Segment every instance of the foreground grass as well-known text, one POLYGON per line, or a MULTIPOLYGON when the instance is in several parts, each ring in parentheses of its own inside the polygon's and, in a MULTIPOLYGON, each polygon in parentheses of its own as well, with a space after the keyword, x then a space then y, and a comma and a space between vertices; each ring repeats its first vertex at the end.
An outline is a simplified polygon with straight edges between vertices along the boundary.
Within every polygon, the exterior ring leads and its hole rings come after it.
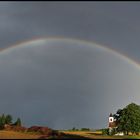
POLYGON ((18 132, 10 131, 6 131, 2 130, 1 132, 0 130, 0 139, 37 139, 41 136, 39 135, 27 133, 18 132))
POLYGON ((91 139, 140 139, 140 136, 106 136, 102 135, 102 132, 98 131, 99 132, 85 131, 59 131, 62 132, 69 136, 69 138, 77 138, 73 136, 78 136, 82 138, 91 139))
MULTIPOLYGON (((62 132, 65 134, 64 137, 61 138, 64 139, 62 138, 75 139, 86 139, 84 138, 89 139, 140 139, 140 136, 106 136, 102 135, 102 133, 101 132, 85 131, 59 131, 62 132)), ((0 130, 0 139, 38 139, 42 136, 41 135, 34 133, 24 132, 23 134, 23 132, 7 131, 2 130, 1 132, 0 130)))

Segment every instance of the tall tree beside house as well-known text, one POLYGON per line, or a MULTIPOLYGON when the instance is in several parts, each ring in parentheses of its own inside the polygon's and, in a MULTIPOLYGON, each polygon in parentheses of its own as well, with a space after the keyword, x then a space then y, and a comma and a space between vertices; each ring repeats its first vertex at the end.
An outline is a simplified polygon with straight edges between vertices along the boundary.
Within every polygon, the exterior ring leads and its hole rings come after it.
POLYGON ((127 135, 128 135, 129 131, 130 132, 133 134, 138 134, 136 133, 140 132, 140 106, 134 103, 130 103, 132 104, 127 105, 125 108, 121 109, 118 110, 114 116, 116 120, 118 125, 117 126, 117 132, 122 132, 127 135))

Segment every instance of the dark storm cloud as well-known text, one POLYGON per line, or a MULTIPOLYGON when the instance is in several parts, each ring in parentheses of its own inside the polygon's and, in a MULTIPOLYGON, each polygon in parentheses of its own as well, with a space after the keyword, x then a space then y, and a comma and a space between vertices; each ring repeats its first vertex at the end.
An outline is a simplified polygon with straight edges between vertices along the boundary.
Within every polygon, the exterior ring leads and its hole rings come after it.
POLYGON ((1 37, 0 41, 1 43, 1 47, 6 47, 17 42, 30 39, 34 37, 47 36, 61 36, 73 38, 78 38, 87 40, 96 41, 102 44, 105 44, 110 47, 114 48, 119 51, 130 56, 138 61, 140 60, 138 53, 140 51, 139 47, 139 42, 140 30, 139 26, 140 20, 139 16, 140 8, 140 4, 136 2, 91 2, 21 2, 23 3, 17 2, 0 2, 0 23, 1 37))
MULTIPOLYGON (((24 118, 26 124, 44 124, 45 120, 47 125, 59 128, 72 127, 75 125, 91 127, 100 127, 105 126, 105 121, 107 121, 107 116, 111 111, 132 101, 137 101, 139 88, 139 71, 132 66, 127 64, 121 60, 111 55, 107 57, 105 52, 98 56, 96 53, 97 49, 77 49, 79 47, 70 49, 69 45, 65 43, 65 47, 61 47, 61 42, 59 48, 47 48, 47 52, 42 49, 27 49, 17 52, 10 53, 7 55, 0 55, 0 75, 1 95, 0 110, 3 114, 4 111, 24 118), (135 97, 131 97, 131 93, 134 93, 135 97), (56 99, 54 93, 58 95, 56 99), (64 113, 63 117, 60 113, 64 113), (45 113, 49 110, 49 113, 45 113), (52 107, 50 111, 50 106, 52 107)), ((139 25, 140 23, 140 4, 136 2, 64 2, 0 2, 0 46, 1 48, 10 46, 17 43, 37 37, 46 36, 46 37, 55 36, 74 38, 92 41, 96 41, 101 44, 104 44, 111 48, 113 48, 139 61, 140 61, 139 51, 140 51, 139 43, 140 29, 139 25)))

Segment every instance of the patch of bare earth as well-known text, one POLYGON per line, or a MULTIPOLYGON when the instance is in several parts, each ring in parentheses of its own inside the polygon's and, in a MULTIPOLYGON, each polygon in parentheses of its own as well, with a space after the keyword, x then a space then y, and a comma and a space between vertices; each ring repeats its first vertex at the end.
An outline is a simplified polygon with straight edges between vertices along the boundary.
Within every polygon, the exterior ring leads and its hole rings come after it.
POLYGON ((41 136, 39 135, 26 133, 20 132, 11 131, 1 130, 0 133, 0 139, 37 139, 41 136))

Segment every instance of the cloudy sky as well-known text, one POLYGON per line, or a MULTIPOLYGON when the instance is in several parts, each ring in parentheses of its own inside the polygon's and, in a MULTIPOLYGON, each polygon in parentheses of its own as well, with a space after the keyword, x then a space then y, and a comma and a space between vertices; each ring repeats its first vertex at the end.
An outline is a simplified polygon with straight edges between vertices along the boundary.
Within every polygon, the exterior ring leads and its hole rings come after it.
POLYGON ((28 42, 16 47, 0 52, 0 83, 1 87, 0 96, 0 113, 10 113, 15 117, 21 117, 25 125, 46 125, 50 127, 60 129, 76 127, 85 127, 96 128, 107 127, 108 115, 111 111, 114 113, 117 109, 126 105, 131 102, 135 102, 140 104, 139 98, 140 86, 140 66, 135 64, 140 62, 140 44, 139 40, 140 32, 140 2, 0 2, 0 48, 7 48, 23 42, 28 42), (94 44, 95 41, 99 46, 94 44), (47 38, 41 40, 39 38, 47 38), (125 58, 126 55, 129 59, 125 58), (35 41, 29 41, 35 39, 35 41))

